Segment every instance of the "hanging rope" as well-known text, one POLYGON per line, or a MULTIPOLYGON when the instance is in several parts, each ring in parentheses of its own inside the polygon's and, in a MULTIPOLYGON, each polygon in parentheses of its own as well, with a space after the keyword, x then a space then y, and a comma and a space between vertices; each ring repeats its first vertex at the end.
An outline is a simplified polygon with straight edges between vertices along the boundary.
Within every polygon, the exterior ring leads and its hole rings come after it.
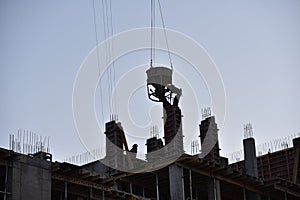
POLYGON ((151 0, 150 11, 151 9, 150 14, 150 67, 153 67, 155 56, 155 28, 154 30, 155 24, 155 0, 151 0))
MULTIPOLYGON (((107 0, 101 0, 102 6, 102 18, 104 29, 104 40, 107 40, 105 47, 106 53, 106 65, 110 64, 109 61, 113 59, 112 55, 113 50, 112 41, 113 40, 108 40, 109 38, 111 36, 112 32, 112 23, 111 16, 112 18, 111 9, 111 4, 109 4, 107 0)), ((108 78, 107 77, 108 87, 108 96, 109 112, 111 117, 112 115, 112 110, 113 110, 111 102, 112 98, 113 82, 114 77, 113 79, 112 77, 113 71, 111 67, 110 66, 107 70, 108 78)))
POLYGON ((171 56, 168 42, 167 35, 166 31, 165 24, 163 16, 162 11, 160 0, 158 0, 159 7, 160 11, 161 21, 162 19, 162 24, 164 32, 164 35, 166 43, 168 54, 170 65, 172 70, 173 70, 173 66, 171 56))
MULTIPOLYGON (((107 1, 101 0, 102 8, 102 17, 104 36, 104 40, 105 42, 108 38, 109 32, 108 23, 107 6, 107 1)), ((110 105, 111 99, 111 92, 110 94, 111 88, 111 72, 110 68, 107 68, 108 78, 107 76, 108 86, 108 101, 109 113, 111 116, 111 103, 110 105)), ((106 42, 105 43, 105 62, 106 66, 108 65, 108 61, 110 57, 110 53, 109 48, 110 50, 110 43, 106 42)))
MULTIPOLYGON (((150 41, 151 45, 150 50, 150 67, 154 67, 153 66, 155 62, 155 17, 156 13, 155 8, 155 0, 151 0, 151 6, 150 27, 150 41)), ((165 24, 162 11, 162 7, 160 1, 161 0, 158 0, 158 1, 160 16, 162 23, 164 34, 167 50, 169 60, 171 69, 173 70, 173 65, 170 51, 167 35, 165 24)))
MULTIPOLYGON (((97 28, 96 17, 95 4, 95 0, 93 0, 93 17, 94 25, 95 37, 95 41, 97 57, 97 64, 99 76, 99 78, 101 74, 100 65, 99 51, 98 46, 98 37, 97 28)), ((101 116, 104 121, 103 102, 102 93, 101 78, 99 81, 99 88, 100 92, 99 92, 101 108, 101 116)))
MULTIPOLYGON (((112 91, 111 91, 113 94, 113 89, 114 89, 116 85, 115 72, 114 55, 114 42, 113 37, 111 37, 111 50, 112 62, 113 60, 112 65, 112 91)), ((113 17, 111 0, 109 0, 109 4, 110 18, 110 24, 111 32, 110 30, 111 36, 113 36, 114 32, 113 25, 113 17)), ((116 98, 117 100, 117 94, 115 90, 115 94, 114 109, 115 113, 117 113, 117 103, 116 98)))

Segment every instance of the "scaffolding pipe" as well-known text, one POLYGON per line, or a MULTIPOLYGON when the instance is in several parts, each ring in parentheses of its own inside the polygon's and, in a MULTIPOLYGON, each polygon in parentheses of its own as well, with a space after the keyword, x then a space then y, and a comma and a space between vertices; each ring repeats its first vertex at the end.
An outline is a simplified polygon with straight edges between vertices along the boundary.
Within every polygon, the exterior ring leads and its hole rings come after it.
POLYGON ((291 176, 290 171, 289 161, 289 157, 287 151, 287 150, 285 150, 286 165, 287 166, 288 180, 291 181, 291 179, 290 174, 291 176))
POLYGON ((4 200, 8 199, 7 198, 7 188, 8 174, 8 167, 6 164, 5 177, 5 184, 4 188, 5 186, 4 191, 4 200))
POLYGON ((217 194, 216 181, 215 177, 213 178, 214 188, 214 199, 217 200, 217 194))
POLYGON ((93 198, 93 194, 92 187, 90 187, 89 194, 89 198, 92 199, 93 198))
POLYGON ((185 169, 181 168, 182 170, 182 196, 184 200, 185 198, 184 185, 184 177, 183 170, 185 169))
POLYGON ((65 186, 64 190, 65 188, 64 195, 64 199, 67 200, 67 181, 65 181, 65 186))
POLYGON ((134 194, 132 192, 132 183, 130 183, 130 194, 134 194))
POLYGON ((270 157, 268 153, 267 159, 268 163, 269 177, 270 179, 272 175, 270 163, 270 158, 268 157, 270 157))
POLYGON ((192 188, 192 172, 190 168, 189 170, 189 176, 190 190, 190 196, 191 200, 193 199, 193 196, 192 191, 193 193, 192 188))
POLYGON ((285 200, 289 200, 287 198, 287 193, 285 191, 284 195, 285 193, 285 200))
POLYGON ((243 188, 243 199, 246 200, 246 191, 244 187, 243 188))
POLYGON ((145 198, 145 188, 143 186, 143 198, 145 198))
POLYGON ((159 191, 158 178, 158 174, 156 174, 156 192, 157 200, 159 200, 159 191))

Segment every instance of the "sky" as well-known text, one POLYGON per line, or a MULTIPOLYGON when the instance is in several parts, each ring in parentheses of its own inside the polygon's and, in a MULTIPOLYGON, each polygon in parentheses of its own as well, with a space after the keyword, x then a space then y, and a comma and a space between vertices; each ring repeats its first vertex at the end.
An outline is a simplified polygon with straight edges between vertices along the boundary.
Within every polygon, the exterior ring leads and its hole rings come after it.
MULTIPOLYGON (((258 144, 300 132, 300 92, 300 22, 300 2, 296 0, 262 0, 240 1, 236 0, 222 1, 196 1, 162 0, 161 3, 166 27, 180 32, 192 38, 206 50, 217 66, 222 78, 226 94, 226 115, 222 132, 219 136, 222 155, 242 149, 243 127, 245 123, 251 122, 255 138, 258 144)), ((20 1, 1 0, 0 5, 0 90, 1 97, 0 110, 0 147, 8 148, 9 134, 16 133, 19 128, 32 131, 43 136, 50 136, 51 152, 56 161, 87 151, 79 138, 73 118, 72 103, 73 85, 79 68, 89 54, 95 47, 95 36, 93 14, 93 0, 57 1, 40 1, 36 0, 20 1)), ((150 27, 150 1, 143 0, 119 1, 112 0, 113 29, 115 34, 137 28, 150 27)), ((134 92, 130 105, 132 118, 142 124, 147 124, 148 119, 141 117, 155 104, 146 98, 146 88, 141 88, 134 92)), ((135 67, 149 63, 149 51, 141 51, 124 56, 116 61, 116 77, 119 78, 135 67)), ((199 108, 210 106, 210 97, 202 77, 193 77, 190 84, 197 94, 199 108)), ((105 39, 103 29, 101 0, 95 0, 97 33, 99 43, 105 39)), ((174 70, 187 77, 193 76, 192 72, 186 69, 189 64, 173 55, 174 70)), ((167 65, 166 53, 157 52, 159 62, 167 65)), ((183 89, 182 108, 189 103, 189 97, 185 96, 183 89)), ((197 138, 198 126, 188 127, 195 130, 191 138, 197 138)), ((161 26, 161 23, 157 12, 157 26, 161 26)), ((110 115, 106 112, 104 121, 108 121, 110 115)), ((96 103, 97 111, 102 106, 96 103)), ((190 115, 182 110, 184 116, 190 115)), ((130 146, 135 141, 129 140, 130 146)), ((157 113, 162 112, 156 107, 157 113)), ((125 131, 127 124, 123 124, 125 131)), ((106 83, 103 79, 104 88, 106 83)))

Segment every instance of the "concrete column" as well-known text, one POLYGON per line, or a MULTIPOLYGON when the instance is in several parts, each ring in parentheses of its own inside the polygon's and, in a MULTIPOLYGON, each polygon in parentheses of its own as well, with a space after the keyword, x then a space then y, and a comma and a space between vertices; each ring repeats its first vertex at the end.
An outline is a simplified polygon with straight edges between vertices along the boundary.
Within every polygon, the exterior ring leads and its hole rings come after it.
POLYGON ((183 176, 182 172, 183 172, 181 167, 180 167, 175 164, 173 164, 169 166, 169 175, 170 195, 170 199, 184 199, 184 183, 182 180, 183 176))
POLYGON ((11 169, 12 171, 12 176, 11 180, 12 188, 12 194, 10 198, 13 200, 25 199, 36 200, 51 200, 51 162, 49 161, 38 158, 25 156, 26 155, 19 155, 15 160, 11 169))
MULTIPOLYGON (((256 177, 258 177, 258 173, 257 160, 255 146, 255 142, 254 138, 247 138, 243 140, 244 152, 244 173, 251 176, 256 177)), ((246 199, 249 200, 260 200, 260 195, 257 194, 253 192, 246 190, 246 199)))
POLYGON ((254 138, 248 138, 243 140, 244 152, 244 173, 251 176, 258 177, 258 173, 257 160, 255 146, 255 142, 254 138))
POLYGON ((216 178, 212 178, 209 183, 208 186, 208 200, 221 200, 220 182, 221 181, 214 179, 216 178))

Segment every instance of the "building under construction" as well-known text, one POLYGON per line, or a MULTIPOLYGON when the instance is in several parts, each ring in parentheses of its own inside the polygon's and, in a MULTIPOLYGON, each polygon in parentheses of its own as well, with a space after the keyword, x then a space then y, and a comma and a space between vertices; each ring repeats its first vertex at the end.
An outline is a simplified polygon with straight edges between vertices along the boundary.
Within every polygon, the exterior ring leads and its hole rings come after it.
POLYGON ((218 139, 218 128, 214 116, 207 115, 199 124, 199 134, 202 154, 191 155, 184 153, 183 144, 182 117, 179 102, 182 90, 172 84, 172 69, 164 67, 151 67, 147 72, 147 78, 148 96, 150 100, 162 103, 164 110, 164 138, 154 136, 146 140, 147 152, 145 161, 136 157, 138 149, 136 144, 129 150, 126 138, 126 127, 122 127, 121 123, 114 120, 106 123, 106 156, 100 160, 88 163, 80 166, 65 162, 58 162, 52 161, 52 154, 41 151, 32 154, 21 154, 16 151, 0 148, 0 199, 11 200, 23 199, 28 200, 63 200, 108 199, 162 199, 241 200, 300 200, 300 168, 299 164, 300 150, 300 138, 294 138, 292 147, 256 157, 255 141, 252 135, 247 135, 243 141, 244 151, 244 160, 229 165, 227 158, 220 156, 220 151, 218 139))
MULTIPOLYGON (((196 155, 183 154, 175 161, 166 166, 153 171, 145 173, 123 172, 104 165, 102 161, 96 161, 80 166, 64 162, 53 162, 51 154, 42 152, 30 155, 26 155, 5 149, 0 149, 0 199, 34 199, 38 200, 63 199, 77 200, 82 199, 206 199, 210 200, 221 199, 227 200, 254 199, 281 199, 295 200, 300 198, 300 168, 299 164, 300 138, 293 139, 293 147, 256 157, 255 150, 254 138, 250 137, 243 140, 245 160, 229 165, 226 158, 220 157, 217 144, 206 157, 200 158, 196 155)), ((107 159, 115 165, 129 165, 125 156, 113 156, 107 152, 107 159)), ((152 145, 151 150, 162 147, 162 140, 155 138, 150 138, 147 143, 152 145)), ((200 127, 208 121, 213 122, 213 116, 201 121, 200 127)), ((107 129, 112 125, 116 125, 115 121, 107 123, 107 129)), ((121 137, 113 141, 122 141, 121 137)), ((139 161, 143 163, 148 161, 139 161)), ((133 165, 137 163, 133 161, 133 165)))

